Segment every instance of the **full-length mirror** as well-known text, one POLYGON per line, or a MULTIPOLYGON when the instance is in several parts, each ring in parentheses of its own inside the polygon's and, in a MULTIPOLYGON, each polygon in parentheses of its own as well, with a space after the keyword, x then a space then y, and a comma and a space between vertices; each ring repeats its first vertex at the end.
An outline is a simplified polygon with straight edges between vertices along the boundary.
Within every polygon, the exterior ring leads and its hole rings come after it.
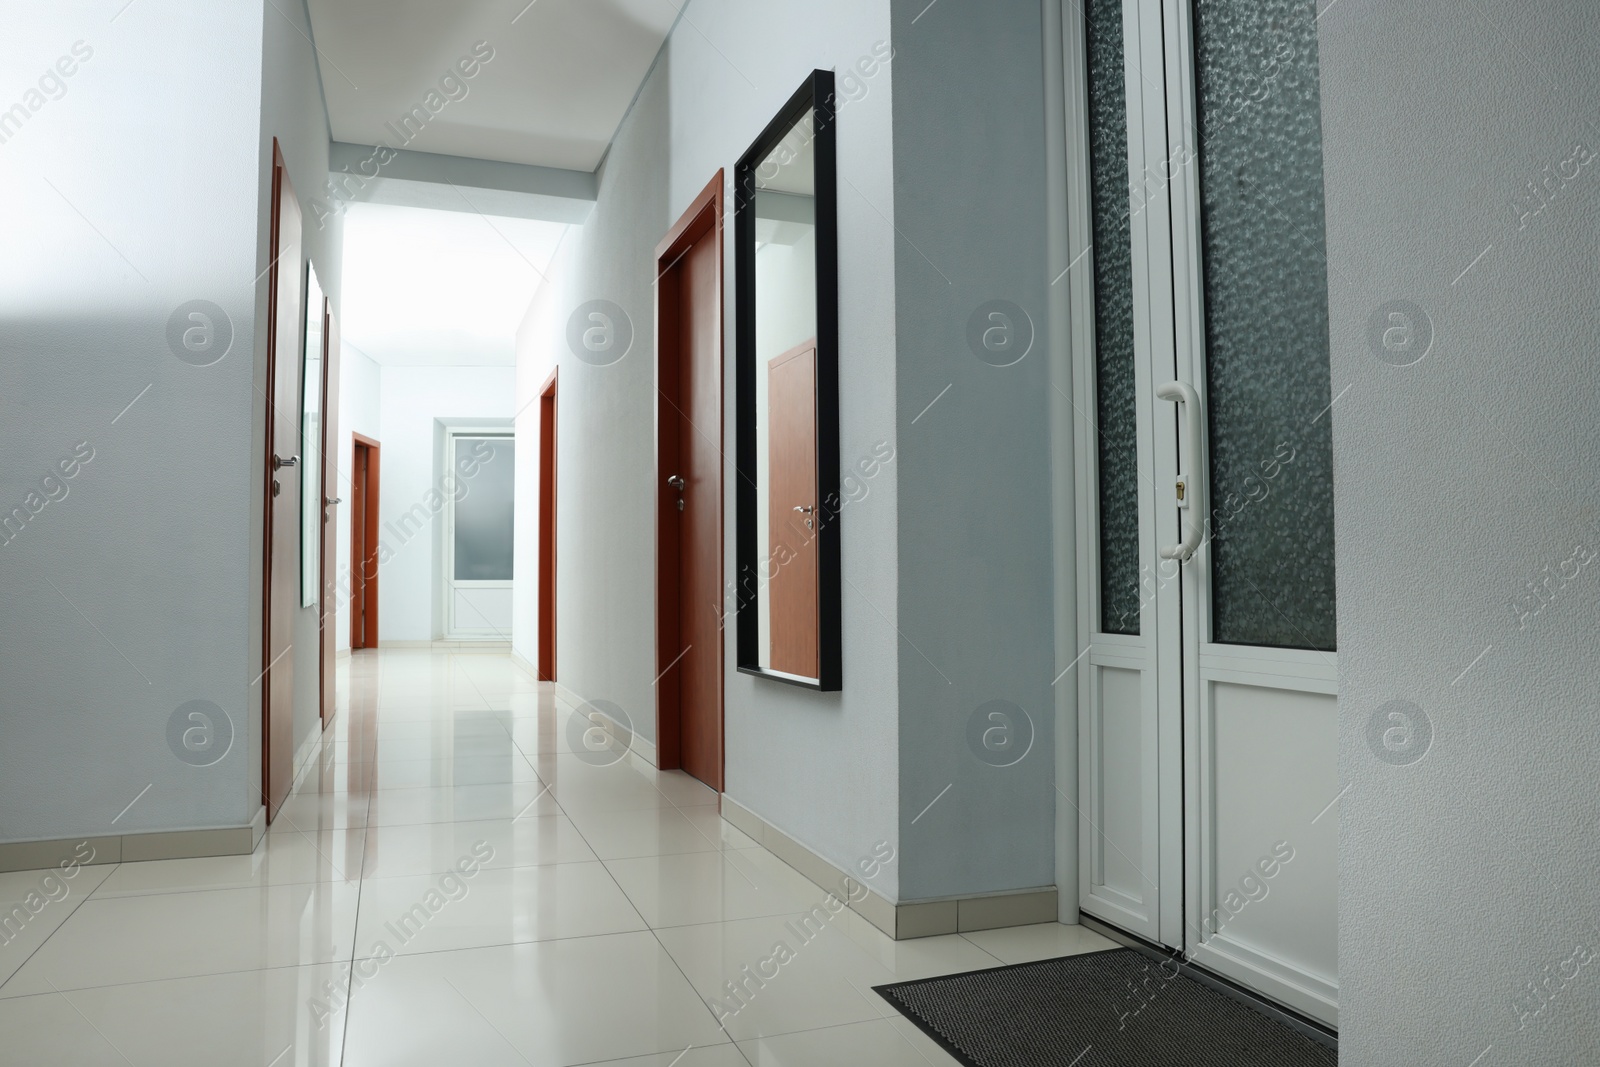
POLYGON ((736 172, 738 355, 738 650, 740 671, 823 690, 841 688, 838 459, 836 210, 833 74, 817 70, 743 156, 736 172))
POLYGON ((322 412, 325 322, 325 298, 313 268, 308 262, 302 356, 301 439, 299 453, 301 497, 301 607, 317 606, 320 578, 320 549, 322 533, 322 412))

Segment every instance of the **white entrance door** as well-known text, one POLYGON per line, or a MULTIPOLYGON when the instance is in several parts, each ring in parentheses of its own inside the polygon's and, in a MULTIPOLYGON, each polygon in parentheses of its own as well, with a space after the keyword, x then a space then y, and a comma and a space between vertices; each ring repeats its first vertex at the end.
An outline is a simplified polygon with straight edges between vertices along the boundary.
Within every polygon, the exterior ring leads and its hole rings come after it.
POLYGON ((1315 8, 1302 0, 1088 0, 1066 18, 1072 175, 1071 248, 1085 258, 1071 273, 1074 375, 1079 411, 1080 631, 1087 646, 1079 672, 1081 909, 1329 1025, 1337 1024, 1336 891, 1336 659, 1328 328, 1315 8))
POLYGON ((514 477, 514 438, 508 433, 451 433, 446 438, 446 461, 453 490, 447 494, 444 563, 444 591, 447 637, 486 640, 510 640, 512 617, 514 477))

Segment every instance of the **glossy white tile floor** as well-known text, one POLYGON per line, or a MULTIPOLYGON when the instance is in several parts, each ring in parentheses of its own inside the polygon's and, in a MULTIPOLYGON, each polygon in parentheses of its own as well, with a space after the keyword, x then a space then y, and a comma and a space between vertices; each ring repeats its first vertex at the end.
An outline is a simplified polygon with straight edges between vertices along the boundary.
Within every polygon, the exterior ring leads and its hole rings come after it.
MULTIPOLYGON (((797 1067, 844 1064, 921 1067, 955 1062, 871 991, 875 984, 1112 947, 1083 928, 1048 925, 895 943, 847 910, 805 944, 784 925, 823 900, 823 892, 719 817, 714 793, 679 772, 659 773, 633 759, 597 767, 572 752, 567 704, 497 653, 406 651, 360 654, 339 665, 339 713, 319 752, 254 855, 88 867, 13 940, 0 946, 0 1064, 404 1067, 408 1065, 631 1065, 635 1067, 797 1067), (729 1014, 727 984, 769 957, 780 939, 794 956, 729 1014)), ((0 906, 23 899, 47 872, 0 873, 0 906)))

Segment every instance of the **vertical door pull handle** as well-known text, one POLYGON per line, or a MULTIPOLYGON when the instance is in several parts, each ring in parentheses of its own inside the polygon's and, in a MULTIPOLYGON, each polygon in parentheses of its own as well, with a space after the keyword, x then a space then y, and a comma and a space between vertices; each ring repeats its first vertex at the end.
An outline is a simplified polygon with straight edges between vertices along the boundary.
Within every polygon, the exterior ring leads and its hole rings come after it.
POLYGON ((1161 400, 1178 403, 1182 406, 1184 448, 1186 455, 1181 458, 1192 473, 1180 475, 1177 482, 1179 498, 1189 517, 1188 527, 1179 544, 1160 549, 1161 558, 1188 562, 1200 546, 1204 527, 1203 476, 1199 471, 1202 458, 1201 434, 1204 421, 1198 394, 1190 384, 1180 381, 1170 381, 1158 387, 1154 394, 1161 400))

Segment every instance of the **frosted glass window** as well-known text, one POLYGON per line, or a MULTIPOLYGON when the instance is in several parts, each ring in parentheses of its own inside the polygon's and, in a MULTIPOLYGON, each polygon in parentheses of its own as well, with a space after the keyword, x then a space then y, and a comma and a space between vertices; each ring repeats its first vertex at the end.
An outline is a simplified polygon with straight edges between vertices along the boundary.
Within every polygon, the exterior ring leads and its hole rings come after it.
POLYGON ((1122 0, 1089 0, 1086 10, 1090 172, 1092 219, 1100 533, 1101 631, 1134 635, 1140 631, 1139 550, 1131 233, 1122 0))
POLYGON ((459 581, 508 581, 512 580, 514 464, 514 443, 511 437, 487 438, 456 437, 455 446, 458 491, 454 506, 454 580, 459 581))
POLYGON ((1329 346, 1316 12, 1306 0, 1196 0, 1195 17, 1211 476, 1212 638, 1218 642, 1330 650, 1336 647, 1329 346))

